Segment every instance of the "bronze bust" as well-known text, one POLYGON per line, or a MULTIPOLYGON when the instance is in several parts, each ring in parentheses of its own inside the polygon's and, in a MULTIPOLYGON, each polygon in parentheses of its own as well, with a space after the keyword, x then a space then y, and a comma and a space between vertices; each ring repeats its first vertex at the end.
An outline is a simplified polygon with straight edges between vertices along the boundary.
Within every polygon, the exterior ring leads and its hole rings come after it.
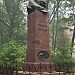
POLYGON ((48 12, 47 7, 46 1, 44 0, 37 0, 39 1, 35 0, 30 0, 28 6, 28 7, 27 9, 29 13, 33 11, 34 9, 35 11, 35 7, 36 8, 42 12, 47 13, 48 12), (30 10, 29 11, 29 9, 30 9, 30 10))

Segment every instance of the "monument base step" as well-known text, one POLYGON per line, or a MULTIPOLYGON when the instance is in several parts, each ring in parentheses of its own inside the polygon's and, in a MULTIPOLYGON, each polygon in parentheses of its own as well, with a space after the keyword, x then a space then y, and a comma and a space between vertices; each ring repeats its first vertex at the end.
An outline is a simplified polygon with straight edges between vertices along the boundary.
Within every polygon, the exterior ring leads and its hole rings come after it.
POLYGON ((23 75, 65 75, 64 72, 54 72, 50 73, 46 72, 39 73, 37 72, 33 72, 35 73, 32 73, 28 74, 30 73, 26 74, 28 73, 23 73, 23 75))
MULTIPOLYGON (((65 75, 65 73, 63 72, 51 72, 53 73, 45 72, 39 72, 41 73, 36 72, 32 73, 34 72, 28 72, 18 71, 18 74, 17 75, 65 75)), ((16 75, 16 72, 15 71, 13 75, 16 75)))
POLYGON ((46 72, 44 71, 48 72, 52 72, 56 70, 55 69, 54 65, 50 62, 27 62, 23 64, 23 72, 27 71, 34 72, 46 72))

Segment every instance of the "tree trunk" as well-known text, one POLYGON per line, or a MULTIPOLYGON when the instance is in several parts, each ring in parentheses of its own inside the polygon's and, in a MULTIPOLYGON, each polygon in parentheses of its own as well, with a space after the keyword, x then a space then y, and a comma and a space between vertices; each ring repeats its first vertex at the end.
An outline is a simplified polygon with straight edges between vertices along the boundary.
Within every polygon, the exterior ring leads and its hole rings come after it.
POLYGON ((55 39, 55 49, 57 49, 57 34, 58 22, 58 15, 59 11, 58 13, 59 5, 59 0, 57 0, 57 17, 56 28, 55 39))

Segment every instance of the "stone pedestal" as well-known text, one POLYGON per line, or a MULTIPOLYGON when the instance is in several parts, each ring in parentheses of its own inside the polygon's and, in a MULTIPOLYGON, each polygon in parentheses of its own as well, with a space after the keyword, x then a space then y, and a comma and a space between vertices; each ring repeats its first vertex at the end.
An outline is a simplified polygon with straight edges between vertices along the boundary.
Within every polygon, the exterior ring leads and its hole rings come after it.
POLYGON ((54 68, 50 60, 50 54, 49 39, 49 17, 48 13, 44 13, 36 9, 32 12, 30 14, 29 12, 28 19, 28 35, 27 39, 28 37, 27 43, 28 41, 27 45, 28 43, 28 48, 26 54, 26 62, 23 66, 23 70, 28 71, 36 72, 41 70, 42 71, 44 72, 45 71, 51 72, 54 71, 54 68))
POLYGON ((63 75, 65 73, 62 73, 54 72, 54 66, 51 62, 50 55, 50 49, 49 40, 50 42, 49 35, 49 14, 44 12, 42 12, 39 10, 35 8, 33 9, 28 9, 28 28, 27 43, 28 47, 26 53, 26 61, 23 66, 23 73, 21 74, 26 75, 61 75, 59 74, 63 75))

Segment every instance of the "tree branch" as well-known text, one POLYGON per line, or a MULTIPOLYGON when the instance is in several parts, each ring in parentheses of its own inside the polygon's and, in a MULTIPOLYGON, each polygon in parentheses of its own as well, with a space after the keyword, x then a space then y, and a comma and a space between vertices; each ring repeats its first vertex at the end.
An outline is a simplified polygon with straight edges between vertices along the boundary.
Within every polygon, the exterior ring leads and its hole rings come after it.
POLYGON ((55 8, 55 4, 54 7, 52 14, 51 12, 50 19, 53 14, 52 20, 51 18, 50 22, 50 24, 55 16, 55 14, 56 14, 58 9, 62 3, 62 1, 60 4, 60 0, 58 3, 60 5, 56 7, 56 11, 55 8))
POLYGON ((74 44, 75 32, 75 24, 74 26, 74 30, 72 40, 72 49, 74 44))
POLYGON ((10 27, 7 23, 0 19, 0 22, 4 23, 6 26, 10 28, 10 27))

